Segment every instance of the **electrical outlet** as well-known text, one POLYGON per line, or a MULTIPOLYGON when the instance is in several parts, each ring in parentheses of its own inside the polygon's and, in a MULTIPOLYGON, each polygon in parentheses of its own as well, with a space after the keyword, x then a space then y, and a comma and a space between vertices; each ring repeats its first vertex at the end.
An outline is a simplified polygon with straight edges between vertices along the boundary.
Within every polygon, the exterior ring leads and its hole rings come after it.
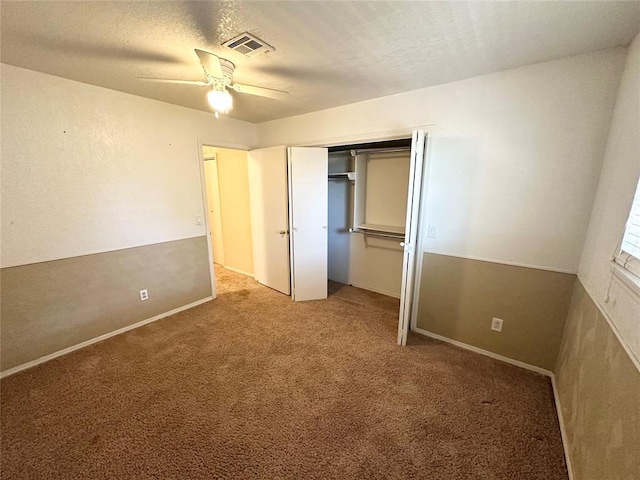
POLYGON ((139 295, 140 295, 140 299, 141 301, 145 301, 148 300, 149 296, 147 288, 143 290, 140 290, 139 295))
POLYGON ((491 324, 491 330, 498 332, 502 331, 503 324, 503 320, 498 318, 493 318, 491 324))
POLYGON ((428 238, 436 238, 437 236, 436 226, 434 225, 429 225, 428 228, 428 238))

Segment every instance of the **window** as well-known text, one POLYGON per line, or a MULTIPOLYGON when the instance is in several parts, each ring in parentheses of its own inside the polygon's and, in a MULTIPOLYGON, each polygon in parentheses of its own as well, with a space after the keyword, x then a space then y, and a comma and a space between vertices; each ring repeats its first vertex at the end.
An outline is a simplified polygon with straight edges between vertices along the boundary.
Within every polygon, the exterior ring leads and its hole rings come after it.
POLYGON ((618 252, 615 258, 615 261, 629 271, 640 277, 640 178, 639 178, 630 213, 627 221, 623 238, 618 252))

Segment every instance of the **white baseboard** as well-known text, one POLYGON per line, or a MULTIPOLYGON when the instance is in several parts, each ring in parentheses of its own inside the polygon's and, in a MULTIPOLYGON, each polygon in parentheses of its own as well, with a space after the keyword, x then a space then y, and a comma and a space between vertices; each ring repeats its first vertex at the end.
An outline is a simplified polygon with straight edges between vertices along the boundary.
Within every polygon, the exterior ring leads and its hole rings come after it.
POLYGON ((172 310, 141 321, 91 339, 72 346, 44 356, 9 369, 0 373, 0 378, 4 378, 19 372, 64 355, 115 336, 180 312, 194 307, 207 302, 214 298, 210 296, 205 298, 172 310))
POLYGON ((440 335, 429 332, 419 328, 412 328, 412 331, 459 347, 500 361, 545 375, 550 378, 552 385, 554 400, 559 423, 565 458, 569 480, 574 480, 573 471, 570 456, 568 438, 565 427, 564 419, 556 384, 554 373, 548 370, 500 355, 462 342, 456 341, 440 335))
POLYGON ((516 360, 467 344, 418 328, 414 328, 412 331, 444 342, 449 343, 464 349, 469 350, 482 355, 516 366, 542 374, 549 377, 553 376, 552 372, 543 368, 529 364, 516 360))
POLYGON ((225 269, 230 271, 244 275, 249 277, 254 278, 254 274, 232 267, 228 266, 224 266, 225 269))
POLYGON ((569 448, 568 436, 565 427, 564 417, 558 392, 554 373, 552 374, 551 379, 556 409, 560 428, 562 441, 563 445, 569 480, 574 480, 574 477, 569 448))

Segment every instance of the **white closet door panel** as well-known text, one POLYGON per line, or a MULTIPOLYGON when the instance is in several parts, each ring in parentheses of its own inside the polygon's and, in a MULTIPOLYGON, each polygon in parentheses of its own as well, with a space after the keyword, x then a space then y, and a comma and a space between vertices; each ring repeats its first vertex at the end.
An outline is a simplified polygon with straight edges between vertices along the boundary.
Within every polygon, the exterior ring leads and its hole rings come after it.
POLYGON ((290 282, 291 277, 289 247, 288 218, 287 157, 286 147, 280 146, 249 151, 249 181, 254 267, 255 278, 260 283, 288 295, 291 291, 290 282))
POLYGON ((292 147, 289 150, 289 172, 291 215, 292 283, 294 300, 299 301, 321 299, 327 298, 327 235, 328 215, 327 211, 328 201, 328 152, 326 148, 314 148, 292 147))
POLYGON ((415 248, 417 241, 422 181, 423 167, 425 162, 426 146, 426 137, 423 131, 414 131, 412 137, 411 161, 410 165, 407 201, 407 210, 405 232, 403 267, 401 293, 401 301, 398 328, 398 344, 406 345, 409 326, 413 292, 416 258, 415 248))

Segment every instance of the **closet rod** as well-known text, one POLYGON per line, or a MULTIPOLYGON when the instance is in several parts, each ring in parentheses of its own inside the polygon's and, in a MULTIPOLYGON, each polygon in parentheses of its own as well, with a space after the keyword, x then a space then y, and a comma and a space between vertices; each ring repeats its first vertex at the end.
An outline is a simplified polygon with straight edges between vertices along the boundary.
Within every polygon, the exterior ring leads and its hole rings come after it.
POLYGON ((355 181, 355 172, 342 172, 338 173, 329 173, 328 176, 329 179, 347 179, 351 181, 355 181))
POLYGON ((410 151, 412 147, 399 147, 395 148, 383 148, 375 149, 377 148, 365 149, 355 149, 351 150, 351 155, 354 156, 361 153, 388 153, 401 152, 410 151))
POLYGON ((404 240, 405 236, 404 234, 395 233, 391 233, 381 232, 369 230, 364 230, 356 228, 349 228, 349 233, 354 234, 356 233, 365 235, 372 236, 387 238, 391 238, 404 240))

